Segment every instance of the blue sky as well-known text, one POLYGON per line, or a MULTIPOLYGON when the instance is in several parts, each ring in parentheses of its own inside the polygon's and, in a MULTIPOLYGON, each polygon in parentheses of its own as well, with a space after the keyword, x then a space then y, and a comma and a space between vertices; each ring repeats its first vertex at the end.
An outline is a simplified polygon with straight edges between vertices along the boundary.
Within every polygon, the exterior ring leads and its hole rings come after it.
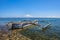
POLYGON ((60 0, 0 0, 0 17, 60 17, 60 0))

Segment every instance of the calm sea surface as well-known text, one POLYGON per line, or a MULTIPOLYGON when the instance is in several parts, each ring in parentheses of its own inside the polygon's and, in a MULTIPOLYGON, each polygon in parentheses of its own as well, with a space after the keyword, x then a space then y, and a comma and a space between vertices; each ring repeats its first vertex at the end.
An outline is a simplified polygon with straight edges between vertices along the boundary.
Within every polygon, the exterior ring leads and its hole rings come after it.
MULTIPOLYGON (((50 34, 54 33, 59 36, 60 36, 60 18, 0 18, 0 30, 1 28, 5 28, 5 27, 1 25, 4 25, 9 22, 12 21, 12 22, 16 22, 24 20, 33 20, 31 21, 36 20, 40 21, 39 22, 39 24, 49 24, 47 22, 52 23, 51 24, 51 28, 50 28, 43 33, 46 34, 50 34), (42 22, 45 21, 46 21, 46 22, 42 22)), ((36 27, 32 29, 35 30, 39 30, 37 31, 41 30, 37 27, 36 27)))

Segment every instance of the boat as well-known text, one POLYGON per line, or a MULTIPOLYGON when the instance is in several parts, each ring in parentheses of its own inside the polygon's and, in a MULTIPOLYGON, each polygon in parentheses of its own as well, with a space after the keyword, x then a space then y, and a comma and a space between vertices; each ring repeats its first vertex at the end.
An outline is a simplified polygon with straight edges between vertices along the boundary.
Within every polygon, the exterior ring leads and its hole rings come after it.
POLYGON ((40 26, 36 20, 32 21, 28 21, 16 22, 10 22, 6 24, 9 28, 10 29, 22 29, 29 26, 33 25, 40 26))
POLYGON ((16 29, 23 29, 33 25, 36 26, 40 27, 42 29, 47 28, 50 24, 45 25, 44 28, 40 25, 42 24, 39 24, 37 20, 33 20, 35 21, 28 21, 16 22, 10 22, 7 24, 8 28, 13 30, 16 29))

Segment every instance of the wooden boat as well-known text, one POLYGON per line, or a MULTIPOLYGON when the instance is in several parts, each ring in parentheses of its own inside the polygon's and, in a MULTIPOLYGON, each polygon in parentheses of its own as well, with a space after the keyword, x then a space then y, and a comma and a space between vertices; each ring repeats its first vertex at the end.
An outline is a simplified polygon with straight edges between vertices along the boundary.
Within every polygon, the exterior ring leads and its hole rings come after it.
POLYGON ((46 28, 51 24, 49 24, 45 25, 44 28, 43 27, 41 28, 41 25, 37 23, 39 22, 35 20, 34 21, 30 21, 26 22, 28 21, 18 22, 10 22, 6 25, 10 28, 8 29, 13 29, 11 30, 16 29, 23 29, 28 27, 32 25, 38 26, 39 27, 42 29, 46 28))
POLYGON ((8 29, 24 29, 22 28, 27 27, 33 25, 40 26, 40 23, 39 25, 37 21, 33 21, 31 22, 32 21, 29 22, 25 21, 27 22, 22 21, 24 22, 10 22, 6 25, 10 28, 8 29))

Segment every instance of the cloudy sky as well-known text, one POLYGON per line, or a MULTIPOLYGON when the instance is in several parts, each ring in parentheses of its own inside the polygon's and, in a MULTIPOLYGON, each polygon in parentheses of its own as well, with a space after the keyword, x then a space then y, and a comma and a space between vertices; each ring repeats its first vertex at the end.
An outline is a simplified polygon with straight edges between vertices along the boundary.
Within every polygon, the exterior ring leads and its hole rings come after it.
POLYGON ((60 17, 60 0, 0 0, 0 17, 60 17))

